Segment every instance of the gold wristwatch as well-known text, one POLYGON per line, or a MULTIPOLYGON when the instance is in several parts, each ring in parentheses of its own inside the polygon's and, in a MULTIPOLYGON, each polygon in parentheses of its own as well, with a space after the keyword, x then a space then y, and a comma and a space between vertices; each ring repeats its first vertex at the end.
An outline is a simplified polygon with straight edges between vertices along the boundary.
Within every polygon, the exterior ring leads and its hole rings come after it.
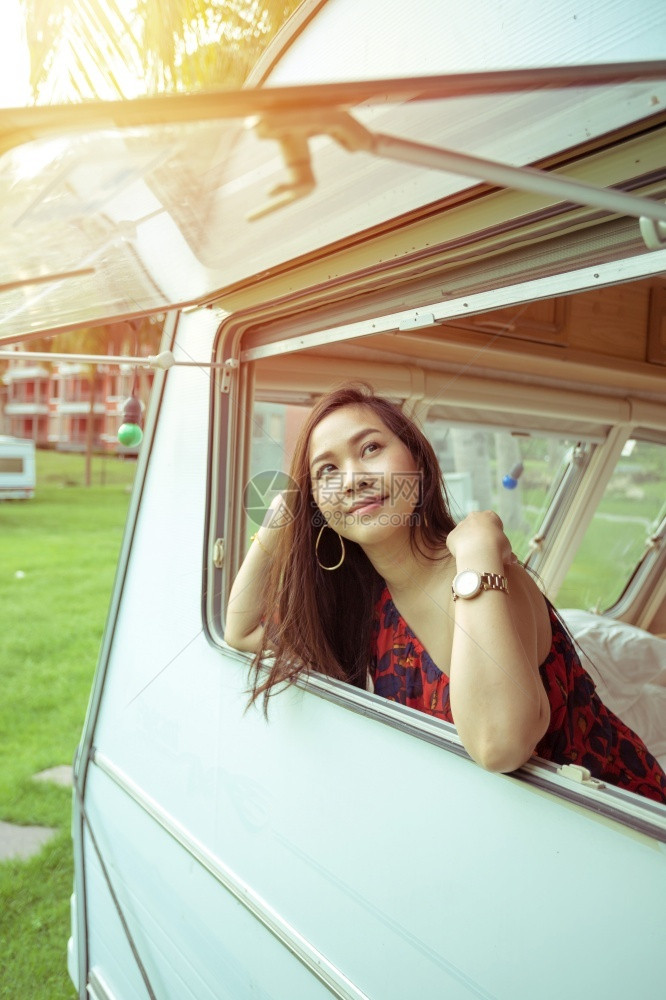
POLYGON ((472 599, 484 590, 497 590, 509 594, 508 583, 506 576, 494 573, 479 573, 473 570, 466 569, 458 573, 453 580, 452 585, 453 600, 462 599, 472 599))

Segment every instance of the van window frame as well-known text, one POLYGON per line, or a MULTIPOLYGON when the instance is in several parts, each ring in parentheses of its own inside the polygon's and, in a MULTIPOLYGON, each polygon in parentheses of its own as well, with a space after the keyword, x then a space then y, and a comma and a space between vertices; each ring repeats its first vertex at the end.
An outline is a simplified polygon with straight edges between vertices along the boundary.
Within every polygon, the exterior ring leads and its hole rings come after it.
MULTIPOLYGON (((242 558, 243 518, 240 512, 239 476, 247 472, 251 440, 248 430, 256 376, 254 361, 269 355, 295 355, 307 344, 321 337, 316 331, 307 338, 292 329, 290 339, 269 343, 268 351, 256 343, 262 338, 262 326, 252 326, 247 317, 232 319, 221 327, 215 351, 216 360, 232 352, 239 359, 241 373, 229 395, 227 471, 231 463, 234 467, 233 488, 226 491, 224 525, 225 533, 223 569, 219 570, 214 587, 207 587, 208 593, 224 598, 212 618, 208 613, 208 632, 210 640, 242 667, 248 668, 252 655, 232 649, 223 640, 223 619, 229 587, 242 558), (243 341, 248 329, 252 330, 250 344, 245 348, 243 341)), ((666 808, 648 799, 637 801, 639 797, 613 786, 587 786, 560 774, 558 766, 538 758, 533 758, 511 776, 554 793, 573 803, 583 806, 666 843, 666 808)), ((360 713, 459 755, 468 756, 452 725, 383 699, 369 691, 363 691, 313 672, 308 678, 298 678, 297 685, 311 694, 331 700, 343 708, 360 713)), ((415 368, 403 378, 402 396, 406 402, 414 398, 421 372, 415 368)), ((211 434, 211 456, 219 455, 211 434)), ((213 479, 220 472, 212 469, 213 479)), ((211 427, 219 423, 214 416, 211 427)), ((395 313, 389 321, 395 324, 395 313)), ((325 337, 334 331, 326 330, 325 337)), ((220 394, 216 390, 213 400, 220 394)))

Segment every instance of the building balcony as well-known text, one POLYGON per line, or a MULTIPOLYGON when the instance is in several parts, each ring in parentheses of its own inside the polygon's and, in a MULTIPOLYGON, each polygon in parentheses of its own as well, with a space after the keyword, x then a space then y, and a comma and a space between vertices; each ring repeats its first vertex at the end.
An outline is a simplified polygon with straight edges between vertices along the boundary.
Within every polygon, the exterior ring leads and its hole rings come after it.
MULTIPOLYGON (((89 401, 66 401, 56 400, 56 406, 55 413, 62 415, 87 415, 90 411, 90 405, 89 401)), ((107 411, 106 403, 102 401, 94 404, 93 411, 95 415, 105 415, 107 411)))
POLYGON ((42 404, 34 402, 11 402, 6 404, 5 409, 5 415, 10 417, 13 416, 33 416, 48 415, 49 411, 49 406, 45 403, 42 404))
POLYGON ((46 369, 37 365, 27 365, 23 367, 10 367, 5 373, 3 377, 6 384, 14 383, 20 381, 41 379, 46 380, 50 380, 50 372, 46 369))

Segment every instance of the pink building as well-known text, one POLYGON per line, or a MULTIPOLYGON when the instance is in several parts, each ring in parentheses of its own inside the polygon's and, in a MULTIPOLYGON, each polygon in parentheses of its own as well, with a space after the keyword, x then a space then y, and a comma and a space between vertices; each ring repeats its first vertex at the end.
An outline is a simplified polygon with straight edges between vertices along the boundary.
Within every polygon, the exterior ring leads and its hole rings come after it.
POLYGON ((51 374, 48 366, 40 362, 9 362, 8 368, 3 377, 5 388, 4 417, 4 431, 11 436, 33 440, 39 446, 46 446, 48 440, 51 385, 51 374))
MULTIPOLYGON (((67 451, 85 451, 89 432, 89 424, 92 419, 93 450, 98 451, 132 451, 119 445, 116 437, 118 428, 122 422, 122 405, 131 392, 135 377, 135 369, 129 366, 101 365, 93 369, 89 365, 73 363, 47 363, 18 359, 9 362, 2 380, 4 390, 0 399, 3 410, 0 430, 10 436, 33 440, 38 447, 67 451)), ((152 382, 153 374, 139 368, 137 394, 145 407, 152 382)))

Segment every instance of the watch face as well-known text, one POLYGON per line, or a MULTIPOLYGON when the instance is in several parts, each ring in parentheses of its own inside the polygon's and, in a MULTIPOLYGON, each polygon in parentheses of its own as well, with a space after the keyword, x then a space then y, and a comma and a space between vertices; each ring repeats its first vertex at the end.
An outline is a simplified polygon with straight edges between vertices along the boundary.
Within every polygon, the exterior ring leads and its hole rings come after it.
POLYGON ((472 570, 466 570, 458 573, 454 580, 454 588, 455 592, 459 597, 464 598, 472 597, 480 591, 481 587, 481 579, 480 574, 472 570))

